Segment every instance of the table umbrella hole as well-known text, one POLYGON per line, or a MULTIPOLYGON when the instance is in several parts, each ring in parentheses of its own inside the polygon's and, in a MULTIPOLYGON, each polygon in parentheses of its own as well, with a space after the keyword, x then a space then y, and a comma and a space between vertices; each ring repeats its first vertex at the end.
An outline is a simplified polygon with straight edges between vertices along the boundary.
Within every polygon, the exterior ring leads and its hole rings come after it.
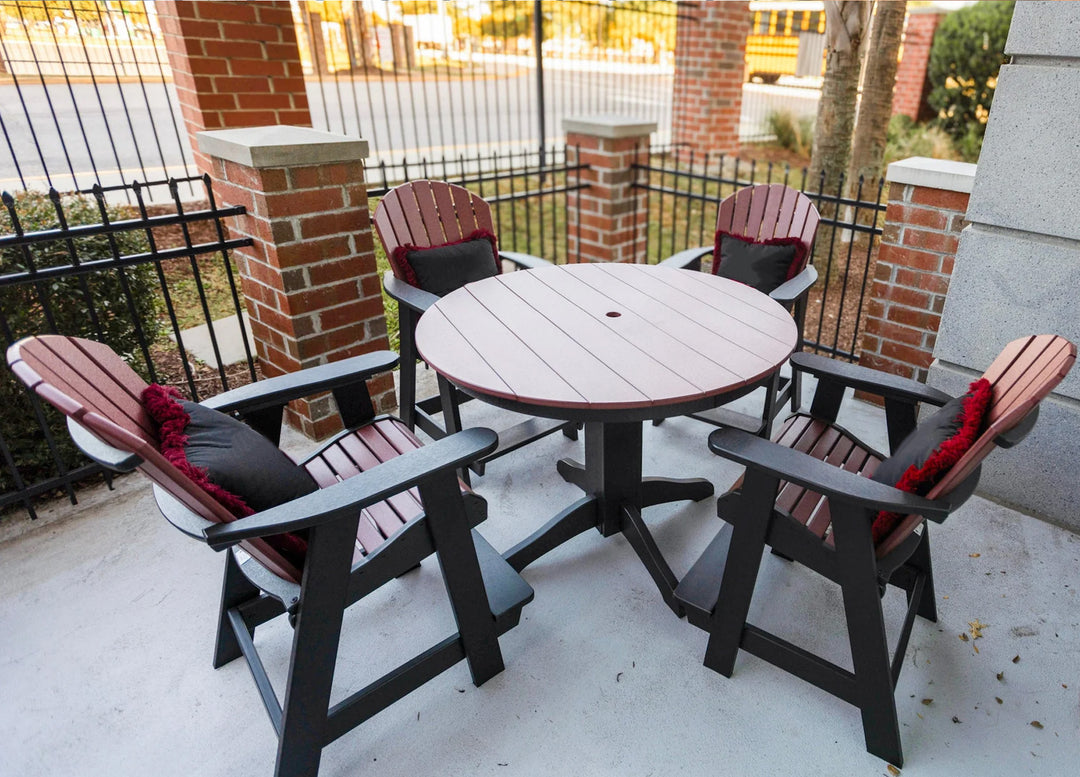
POLYGON ((615 311, 611 311, 606 313, 606 317, 616 318, 621 316, 622 314, 619 312, 615 311))

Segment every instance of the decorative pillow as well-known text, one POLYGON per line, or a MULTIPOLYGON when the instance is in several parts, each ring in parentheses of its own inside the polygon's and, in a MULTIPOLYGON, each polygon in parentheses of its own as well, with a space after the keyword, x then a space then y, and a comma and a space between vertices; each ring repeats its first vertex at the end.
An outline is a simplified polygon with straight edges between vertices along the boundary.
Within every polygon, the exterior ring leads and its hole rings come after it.
POLYGON ((496 236, 485 230, 477 230, 461 240, 437 246, 421 247, 406 245, 396 247, 390 258, 395 274, 410 284, 441 297, 471 282, 494 276, 500 273, 496 236))
MULTIPOLYGON (((911 493, 926 495, 946 473, 973 445, 982 429, 984 419, 992 400, 992 387, 984 377, 970 384, 968 393, 951 400, 924 421, 899 445, 897 450, 880 464, 871 479, 911 493)), ((903 515, 882 510, 878 513, 871 527, 875 544, 886 537, 903 515)))
MULTIPOLYGON (((148 413, 159 426, 160 449, 163 456, 239 519, 316 491, 318 486, 310 474, 259 433, 229 415, 180 398, 175 389, 154 384, 144 390, 142 398, 148 413)), ((287 533, 266 538, 267 542, 297 567, 302 568, 306 545, 305 537, 287 533)))
POLYGON ((715 234, 713 269, 713 274, 741 282, 767 294, 797 274, 801 267, 805 256, 805 248, 798 237, 772 238, 760 241, 719 230, 715 234))

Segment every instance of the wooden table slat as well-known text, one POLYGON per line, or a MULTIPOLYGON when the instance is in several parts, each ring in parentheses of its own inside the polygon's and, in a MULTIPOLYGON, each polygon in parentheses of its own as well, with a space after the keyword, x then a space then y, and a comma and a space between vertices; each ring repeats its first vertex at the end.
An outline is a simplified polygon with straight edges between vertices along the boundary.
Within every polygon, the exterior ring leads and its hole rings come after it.
POLYGON ((505 283, 478 284, 469 289, 471 295, 513 332, 522 344, 538 356, 584 399, 591 404, 614 403, 639 403, 650 399, 656 390, 664 394, 674 391, 699 393, 696 388, 679 376, 654 363, 654 369, 621 372, 619 368, 640 365, 642 354, 612 332, 596 326, 593 319, 537 281, 533 272, 519 277, 511 275, 513 290, 505 283), (620 360, 620 350, 632 352, 620 360))
MULTIPOLYGON (((537 397, 556 406, 564 404, 589 404, 582 396, 559 376, 558 372, 525 346, 515 333, 479 304, 466 288, 444 298, 423 315, 417 329, 418 350, 427 361, 460 385, 476 388, 499 397, 524 401, 537 397), (461 336, 452 356, 444 346, 438 346, 438 356, 432 359, 431 349, 435 345, 428 340, 428 332, 438 332, 435 338, 446 337, 448 327, 455 329, 461 336), (444 321, 452 321, 452 325, 442 326, 429 317, 435 309, 441 313, 444 321), (483 367, 476 363, 469 352, 482 356, 483 367), (490 377, 493 372, 497 378, 494 382, 490 377)), ((482 282, 498 283, 500 279, 496 277, 482 282)))

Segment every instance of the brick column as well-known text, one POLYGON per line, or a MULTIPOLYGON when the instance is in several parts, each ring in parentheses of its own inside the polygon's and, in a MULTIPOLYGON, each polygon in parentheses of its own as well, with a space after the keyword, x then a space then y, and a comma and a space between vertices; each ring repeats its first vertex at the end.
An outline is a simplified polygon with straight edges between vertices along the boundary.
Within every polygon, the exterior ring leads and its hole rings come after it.
MULTIPOLYGON (((367 141, 304 128, 272 126, 202 132, 197 137, 200 150, 211 161, 214 193, 223 204, 244 206, 248 213, 237 218, 233 231, 254 240, 253 246, 235 251, 261 367, 266 376, 277 375, 389 347, 369 215, 363 161, 367 154, 367 141)), ((322 438, 340 428, 329 394, 317 399, 291 405, 288 420, 310 437, 322 438)), ((370 386, 378 409, 388 411, 394 404, 392 375, 384 375, 370 386)))
POLYGON ((569 262, 637 262, 644 251, 647 222, 647 191, 633 189, 634 172, 632 166, 638 153, 647 160, 649 149, 649 136, 656 128, 656 124, 614 115, 598 115, 564 119, 569 164, 583 163, 590 167, 580 172, 580 180, 590 187, 568 197, 580 198, 580 207, 569 208, 569 262))
POLYGON ((931 48, 935 31, 944 15, 934 9, 909 8, 905 26, 900 60, 895 81, 892 114, 906 114, 915 121, 931 118, 934 113, 925 102, 931 87, 928 80, 928 67, 931 48))
POLYGON ((739 126, 745 69, 745 50, 752 19, 748 2, 692 2, 680 1, 676 35, 672 130, 674 143, 688 143, 695 153, 733 153, 739 150, 739 126))
POLYGON ((916 157, 889 165, 886 177, 889 187, 886 217, 861 343, 860 364, 925 382, 932 357, 957 250, 975 174, 976 165, 916 157))
POLYGON ((158 0, 156 7, 163 32, 176 91, 197 164, 202 172, 211 172, 209 161, 195 148, 194 135, 204 130, 279 124, 310 126, 311 120, 291 9, 288 1, 260 0, 253 2, 214 2, 210 0, 158 0))

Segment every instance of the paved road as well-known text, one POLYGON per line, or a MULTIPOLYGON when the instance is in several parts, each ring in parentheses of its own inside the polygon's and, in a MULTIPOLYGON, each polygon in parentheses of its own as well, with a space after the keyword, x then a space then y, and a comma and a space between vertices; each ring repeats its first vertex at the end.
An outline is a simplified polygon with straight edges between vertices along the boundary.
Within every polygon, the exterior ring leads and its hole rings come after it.
MULTIPOLYGON (((107 186, 125 180, 153 180, 195 172, 172 87, 159 81, 143 83, 51 84, 0 84, 0 122, 5 141, 0 151, 0 190, 28 188, 86 188, 98 181, 107 186)), ((331 78, 308 81, 308 95, 315 127, 362 136, 371 142, 371 163, 472 156, 510 147, 535 149, 540 143, 535 70, 502 64, 500 77, 481 79, 416 78, 412 80, 331 78)), ((669 143, 672 75, 646 72, 626 73, 545 68, 545 130, 547 143, 560 141, 562 119, 573 114, 616 112, 656 121, 661 129, 654 141, 669 143)), ((742 120, 744 136, 752 133, 771 106, 795 102, 798 112, 813 112, 817 96, 779 87, 748 84, 742 120)))

